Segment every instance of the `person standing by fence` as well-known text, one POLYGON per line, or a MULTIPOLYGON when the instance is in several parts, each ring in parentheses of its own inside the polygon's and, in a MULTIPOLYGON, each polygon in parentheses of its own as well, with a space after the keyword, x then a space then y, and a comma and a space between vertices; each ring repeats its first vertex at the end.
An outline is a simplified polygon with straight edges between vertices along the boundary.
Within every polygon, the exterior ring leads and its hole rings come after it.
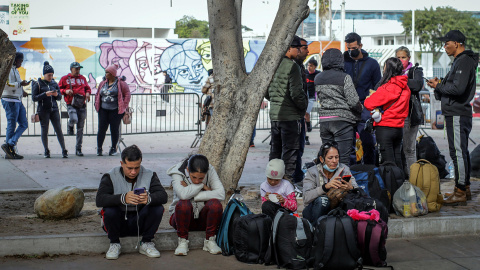
POLYGON ((121 121, 129 104, 131 95, 128 85, 122 80, 116 76, 117 72, 117 66, 111 65, 105 69, 105 79, 99 85, 95 100, 95 108, 98 113, 97 153, 97 156, 103 156, 103 145, 108 127, 110 126, 112 144, 109 153, 110 157, 117 154, 117 145, 119 138, 121 121))
POLYGON ((64 98, 67 105, 67 109, 69 117, 68 130, 68 135, 74 135, 74 125, 77 124, 76 145, 76 156, 83 156, 82 149, 81 151, 83 140, 83 131, 87 112, 86 111, 86 101, 90 101, 91 90, 85 77, 80 74, 80 69, 83 68, 78 62, 73 62, 70 66, 71 73, 62 77, 59 83, 60 91, 64 98))
POLYGON ((65 147, 64 136, 61 127, 60 115, 58 109, 57 100, 61 100, 61 94, 58 85, 53 78, 54 70, 47 60, 44 63, 43 71, 44 79, 38 78, 38 81, 32 84, 32 100, 37 103, 37 113, 40 119, 41 131, 41 138, 44 149, 44 158, 50 158, 50 151, 48 147, 48 141, 49 121, 51 122, 57 136, 57 138, 62 149, 62 154, 63 158, 68 158, 68 153, 65 147))

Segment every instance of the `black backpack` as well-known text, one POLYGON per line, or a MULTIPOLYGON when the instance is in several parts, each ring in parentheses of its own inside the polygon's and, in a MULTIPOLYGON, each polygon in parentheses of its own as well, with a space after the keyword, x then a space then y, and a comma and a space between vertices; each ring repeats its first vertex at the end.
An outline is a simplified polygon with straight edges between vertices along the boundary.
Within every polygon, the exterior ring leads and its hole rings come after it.
POLYGON ((352 175, 353 175, 359 187, 360 187, 365 191, 367 195, 382 202, 383 205, 390 209, 392 194, 388 191, 380 173, 379 168, 374 165, 358 164, 350 167, 352 175))
POLYGON ((305 269, 312 266, 314 258, 311 257, 311 251, 313 243, 313 229, 310 223, 307 219, 296 217, 283 209, 279 209, 277 212, 273 221, 271 238, 270 239, 270 245, 265 258, 265 265, 277 264, 278 268, 295 269, 305 269))
POLYGON ((248 215, 242 216, 234 220, 233 243, 236 258, 239 261, 247 263, 255 263, 263 264, 264 260, 269 244, 269 240, 272 227, 272 220, 267 214, 250 214, 248 215))
POLYGON ((323 216, 318 219, 315 228, 314 245, 312 255, 315 259, 314 265, 314 269, 340 269, 344 270, 362 268, 362 259, 357 244, 357 238, 355 222, 341 208, 336 208, 329 212, 328 215, 323 216))
POLYGON ((379 170, 381 176, 385 185, 385 187, 389 192, 391 197, 390 200, 390 212, 393 213, 394 211, 391 202, 393 196, 400 186, 402 186, 404 181, 405 181, 405 177, 404 173, 402 169, 396 166, 396 164, 390 161, 386 161, 380 165, 379 170))
POLYGON ((417 160, 424 159, 428 161, 437 167, 439 174, 440 179, 444 179, 449 173, 446 169, 446 165, 447 163, 444 155, 442 155, 435 142, 432 137, 421 135, 416 146, 417 160))
POLYGON ((340 207, 345 211, 352 209, 356 209, 359 211, 369 211, 373 209, 377 210, 380 214, 381 219, 388 223, 389 215, 389 210, 380 200, 372 198, 366 194, 364 190, 360 188, 356 188, 348 192, 348 194, 344 197, 342 203, 341 201, 340 207))
POLYGON ((471 177, 473 177, 480 178, 480 145, 474 148, 474 150, 470 153, 471 171, 471 177))
POLYGON ((227 256, 234 254, 233 241, 233 232, 234 228, 233 225, 235 220, 242 216, 247 215, 252 213, 249 209, 243 202, 236 199, 230 199, 223 213, 222 218, 218 231, 216 241, 217 245, 222 249, 222 255, 227 256))

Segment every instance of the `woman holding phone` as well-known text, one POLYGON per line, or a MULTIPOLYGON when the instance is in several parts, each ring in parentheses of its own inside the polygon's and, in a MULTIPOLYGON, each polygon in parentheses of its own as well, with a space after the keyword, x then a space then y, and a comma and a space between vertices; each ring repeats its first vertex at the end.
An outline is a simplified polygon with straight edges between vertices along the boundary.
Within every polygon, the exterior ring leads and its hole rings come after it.
POLYGON ((61 94, 57 82, 53 79, 54 71, 53 67, 49 64, 48 60, 44 62, 43 72, 44 78, 38 78, 37 82, 32 83, 32 98, 34 102, 37 102, 37 113, 40 119, 41 131, 41 138, 44 149, 44 158, 50 158, 50 151, 48 147, 48 138, 49 122, 51 122, 62 150, 63 159, 68 157, 68 153, 65 147, 64 138, 60 122, 60 116, 57 103, 57 100, 61 100, 61 94))
POLYGON ((339 162, 339 157, 338 144, 335 142, 327 142, 322 145, 315 161, 317 165, 309 168, 303 181, 303 189, 305 209, 303 211, 303 217, 313 223, 321 216, 327 214, 330 209, 330 202, 326 195, 330 189, 338 189, 340 188, 350 190, 358 187, 354 177, 352 176, 348 166, 339 162))

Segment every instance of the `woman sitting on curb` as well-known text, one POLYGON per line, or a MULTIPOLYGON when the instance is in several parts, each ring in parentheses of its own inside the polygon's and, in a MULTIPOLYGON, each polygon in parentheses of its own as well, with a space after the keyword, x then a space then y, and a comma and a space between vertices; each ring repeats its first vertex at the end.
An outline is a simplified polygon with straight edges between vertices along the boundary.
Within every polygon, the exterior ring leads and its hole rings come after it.
POLYGON ((167 170, 167 174, 172 177, 173 195, 173 201, 169 209, 171 215, 170 224, 173 228, 177 230, 178 240, 178 246, 175 251, 175 255, 181 255, 186 256, 188 251, 188 231, 206 231, 203 250, 210 252, 212 254, 219 254, 222 252, 220 248, 216 243, 216 236, 222 217, 223 210, 221 201, 225 199, 225 193, 224 188, 213 166, 209 164, 208 160, 204 155, 195 154, 167 170))
POLYGON ((316 159, 317 165, 309 168, 303 181, 303 191, 305 208, 303 211, 303 217, 307 219, 313 224, 319 217, 328 213, 330 209, 330 203, 326 195, 330 189, 341 188, 350 190, 358 187, 354 177, 352 176, 348 166, 339 162, 339 156, 338 147, 335 142, 327 142, 322 145, 316 159), (349 181, 343 180, 342 177, 347 175, 351 177, 349 181))
POLYGON ((295 212, 297 209, 297 202, 293 185, 287 180, 283 179, 285 172, 285 165, 283 160, 279 159, 271 159, 266 168, 266 172, 267 180, 261 184, 260 189, 261 189, 262 213, 269 215, 273 219, 278 209, 283 208, 290 212, 295 212))

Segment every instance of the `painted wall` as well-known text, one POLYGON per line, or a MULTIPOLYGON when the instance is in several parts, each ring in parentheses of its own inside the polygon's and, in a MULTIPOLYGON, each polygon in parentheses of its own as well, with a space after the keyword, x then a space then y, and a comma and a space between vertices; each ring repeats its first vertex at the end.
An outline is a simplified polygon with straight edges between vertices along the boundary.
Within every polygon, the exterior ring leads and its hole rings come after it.
MULTIPOLYGON (((23 79, 36 79, 42 75, 44 61, 48 61, 54 67, 56 80, 70 72, 69 67, 71 62, 79 62, 83 67, 81 74, 87 78, 92 89, 101 81, 106 67, 113 64, 118 65, 117 76, 125 76, 127 83, 131 85, 131 93, 157 92, 164 81, 163 71, 167 72, 176 86, 176 91, 198 92, 207 79, 207 70, 212 69, 210 40, 192 39, 157 39, 152 47, 152 39, 117 39, 111 38, 97 39, 33 38, 27 42, 13 42, 19 52, 23 52, 25 56, 23 65, 19 70, 23 79), (152 84, 156 85, 152 92, 152 84)), ((265 45, 265 40, 244 40, 244 53, 247 72, 252 70, 265 45)), ((310 55, 307 60, 312 57, 318 58, 318 53, 332 47, 339 48, 339 41, 331 42, 309 42, 310 55)))

